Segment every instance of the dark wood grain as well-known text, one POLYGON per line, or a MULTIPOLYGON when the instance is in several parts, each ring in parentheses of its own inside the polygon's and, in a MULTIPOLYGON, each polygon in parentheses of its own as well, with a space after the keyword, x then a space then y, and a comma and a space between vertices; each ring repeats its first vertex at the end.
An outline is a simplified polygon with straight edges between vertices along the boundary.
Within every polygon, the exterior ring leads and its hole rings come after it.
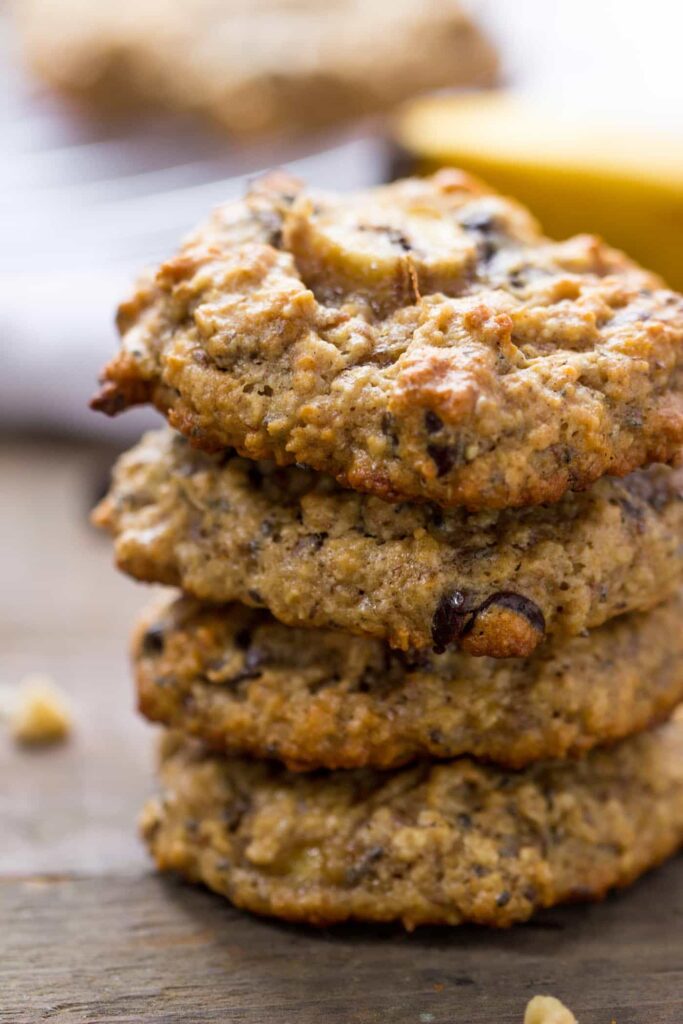
POLYGON ((344 927, 320 932, 263 921, 241 914, 208 893, 154 877, 6 880, 0 887, 0 957, 1 1021, 10 1024, 56 1021, 60 1024, 157 1022, 188 1024, 295 1024, 521 1024, 524 1006, 533 993, 548 991, 562 998, 584 1024, 680 1024, 683 1019, 683 860, 650 875, 635 889, 595 907, 562 909, 506 933, 470 929, 420 930, 410 935, 393 928, 344 927))
POLYGON ((598 906, 562 909, 504 934, 471 929, 416 931, 355 927, 318 932, 250 918, 206 892, 154 877, 136 835, 135 815, 151 787, 151 731, 135 716, 126 653, 128 625, 149 594, 112 571, 110 543, 88 525, 87 514, 113 454, 92 446, 6 440, 0 447, 0 564, 0 683, 12 685, 27 671, 47 671, 68 692, 76 710, 76 731, 67 746, 32 754, 15 747, 6 735, 0 739, 0 1023, 100 1024, 424 1024, 521 1024, 526 1001, 536 992, 550 992, 567 1002, 583 1024, 683 1024, 683 858, 662 868, 633 889, 598 906))

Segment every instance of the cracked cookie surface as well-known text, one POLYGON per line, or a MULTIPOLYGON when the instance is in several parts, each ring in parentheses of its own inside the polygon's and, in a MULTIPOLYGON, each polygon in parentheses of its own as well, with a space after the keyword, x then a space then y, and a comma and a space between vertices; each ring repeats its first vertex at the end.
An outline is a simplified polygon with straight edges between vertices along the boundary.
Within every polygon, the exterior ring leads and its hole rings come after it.
POLYGON ((586 635, 564 643, 549 643, 529 659, 501 660, 474 658, 454 652, 438 655, 395 652, 379 641, 326 631, 306 632, 279 624, 266 612, 237 605, 210 608, 185 597, 150 609, 141 617, 134 636, 133 657, 140 709, 148 718, 197 737, 212 748, 227 753, 279 759, 292 769, 391 768, 418 758, 451 758, 466 754, 516 768, 535 760, 581 754, 597 744, 615 741, 660 721, 683 700, 683 594, 647 614, 623 616, 586 635))
POLYGON ((165 738, 160 798, 149 803, 142 820, 143 834, 160 869, 179 871, 254 912, 318 924, 354 919, 385 921, 400 919, 408 928, 423 923, 457 924, 467 921, 503 926, 529 918, 536 909, 567 901, 599 899, 611 888, 628 884, 683 844, 683 725, 678 716, 667 725, 624 741, 608 751, 595 750, 578 762, 545 762, 512 774, 465 758, 439 765, 421 764, 389 773, 360 770, 297 776, 274 764, 213 756, 172 734, 165 738))
POLYGON ((545 238, 527 211, 457 171, 442 171, 430 179, 410 179, 350 197, 310 194, 281 173, 257 183, 244 201, 221 208, 156 274, 147 276, 120 312, 121 350, 105 369, 94 407, 113 414, 136 402, 153 401, 196 446, 211 449, 234 447, 247 457, 308 465, 333 475, 345 486, 392 500, 429 500, 444 506, 496 508, 556 501, 567 490, 582 489, 604 474, 622 475, 649 462, 673 460, 683 442, 683 299, 623 256, 589 235, 555 243, 545 238))
POLYGON ((199 599, 219 603, 235 601, 266 608, 288 625, 328 628, 379 637, 400 649, 457 646, 471 654, 504 657, 529 655, 547 635, 571 636, 624 612, 647 610, 676 591, 683 567, 681 471, 657 465, 622 479, 604 478, 586 492, 568 494, 556 505, 475 514, 423 504, 393 504, 340 487, 332 479, 308 470, 253 462, 227 453, 211 455, 193 449, 182 436, 166 430, 150 434, 118 461, 111 489, 93 517, 114 535, 118 567, 138 579, 176 585, 199 599))

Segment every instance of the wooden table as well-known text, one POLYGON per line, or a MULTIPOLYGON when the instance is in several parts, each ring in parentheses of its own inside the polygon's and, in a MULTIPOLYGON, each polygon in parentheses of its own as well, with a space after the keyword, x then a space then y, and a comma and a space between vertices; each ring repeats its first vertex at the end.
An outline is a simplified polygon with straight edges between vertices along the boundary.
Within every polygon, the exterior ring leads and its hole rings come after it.
POLYGON ((34 753, 18 750, 4 734, 0 739, 0 1020, 4 1024, 126 1022, 277 1024, 521 1024, 525 1003, 536 992, 551 992, 565 1001, 583 1024, 681 1024, 683 1020, 683 858, 669 864, 630 891, 599 906, 564 908, 509 932, 427 929, 408 935, 395 928, 342 927, 319 932, 260 920, 240 913, 207 892, 153 876, 136 836, 134 821, 140 805, 151 788, 152 731, 135 717, 126 661, 126 633, 135 611, 149 594, 112 572, 110 544, 87 525, 87 512, 104 480, 113 452, 85 445, 4 439, 0 449, 0 541, 2 576, 0 591, 0 684, 12 684, 27 672, 46 671, 70 694, 77 713, 77 731, 66 746, 34 753))

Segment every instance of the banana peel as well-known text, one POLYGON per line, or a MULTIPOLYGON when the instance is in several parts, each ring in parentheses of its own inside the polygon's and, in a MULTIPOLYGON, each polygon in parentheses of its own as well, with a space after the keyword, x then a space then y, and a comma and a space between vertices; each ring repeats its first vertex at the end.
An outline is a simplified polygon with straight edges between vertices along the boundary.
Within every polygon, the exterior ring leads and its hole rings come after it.
POLYGON ((683 140, 667 134, 568 119, 539 102, 500 91, 454 95, 438 94, 411 101, 400 110, 393 125, 393 137, 398 146, 401 169, 427 173, 449 164, 475 173, 501 192, 512 195, 530 208, 551 237, 562 238, 582 231, 597 234, 647 267, 659 273, 669 285, 683 291, 683 140))

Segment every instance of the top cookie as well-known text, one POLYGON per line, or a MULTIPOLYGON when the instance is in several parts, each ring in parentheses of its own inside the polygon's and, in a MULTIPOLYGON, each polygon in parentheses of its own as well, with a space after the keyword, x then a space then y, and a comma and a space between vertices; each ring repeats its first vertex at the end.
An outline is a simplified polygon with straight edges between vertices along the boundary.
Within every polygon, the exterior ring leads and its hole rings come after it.
POLYGON ((473 509, 511 507, 557 501, 565 491, 584 488, 605 473, 620 475, 652 461, 671 461, 683 441, 683 297, 661 287, 660 281, 590 235, 555 243, 545 238, 527 211, 458 171, 443 171, 428 179, 411 179, 351 196, 313 195, 285 175, 275 174, 258 183, 243 201, 222 207, 156 274, 145 279, 119 313, 121 351, 105 369, 94 407, 110 414, 151 399, 198 448, 234 447, 248 457, 306 464, 334 475, 342 484, 390 500, 425 500, 473 509))
POLYGON ((24 0, 15 6, 24 32, 26 53, 32 66, 53 86, 101 109, 120 108, 138 110, 143 103, 207 114, 234 135, 249 136, 264 132, 290 134, 383 110, 416 93, 438 87, 491 82, 498 62, 493 48, 456 0, 298 0, 121 0, 114 3, 89 0, 24 0))

